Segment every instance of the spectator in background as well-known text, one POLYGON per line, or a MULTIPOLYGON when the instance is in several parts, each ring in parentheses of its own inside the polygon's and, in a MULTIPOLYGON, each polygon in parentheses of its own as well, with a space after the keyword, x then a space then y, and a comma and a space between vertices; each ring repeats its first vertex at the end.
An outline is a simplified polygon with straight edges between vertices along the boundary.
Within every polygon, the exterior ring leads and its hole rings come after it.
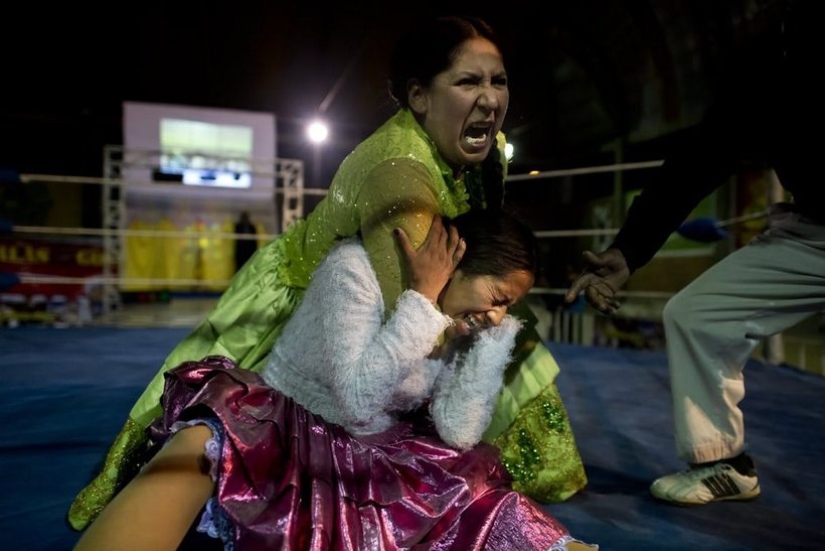
MULTIPOLYGON (((234 250, 235 272, 239 271, 243 266, 254 254, 258 247, 257 238, 244 238, 236 236, 234 250)), ((242 211, 239 219, 234 226, 234 234, 257 236, 257 230, 248 212, 242 211)))

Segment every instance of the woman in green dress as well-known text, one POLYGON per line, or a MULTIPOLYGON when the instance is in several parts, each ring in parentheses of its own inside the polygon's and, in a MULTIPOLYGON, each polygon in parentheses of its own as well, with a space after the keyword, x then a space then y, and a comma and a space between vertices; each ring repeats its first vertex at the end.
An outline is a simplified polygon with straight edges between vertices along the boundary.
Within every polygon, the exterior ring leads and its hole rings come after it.
MULTIPOLYGON (((416 248, 424 242, 434 213, 451 218, 472 208, 502 208, 506 172, 505 143, 501 128, 509 100, 507 77, 498 41, 486 22, 469 17, 442 17, 403 36, 390 58, 390 91, 399 104, 400 110, 351 152, 341 164, 324 198, 310 214, 255 254, 237 274, 211 313, 171 353, 132 409, 126 423, 109 450, 102 471, 78 494, 69 511, 69 522, 77 530, 85 528, 125 482, 131 478, 148 441, 145 429, 159 413, 164 372, 184 361, 211 355, 229 356, 245 369, 259 370, 285 324, 299 302, 315 267, 338 239, 360 234, 377 275, 386 306, 391 310, 406 284, 391 230, 402 227, 416 248)), ((542 502, 562 501, 585 486, 586 477, 565 410, 554 381, 559 368, 537 334, 526 304, 512 312, 528 320, 518 339, 516 358, 505 373, 505 384, 485 440, 499 447, 515 488, 542 502)))

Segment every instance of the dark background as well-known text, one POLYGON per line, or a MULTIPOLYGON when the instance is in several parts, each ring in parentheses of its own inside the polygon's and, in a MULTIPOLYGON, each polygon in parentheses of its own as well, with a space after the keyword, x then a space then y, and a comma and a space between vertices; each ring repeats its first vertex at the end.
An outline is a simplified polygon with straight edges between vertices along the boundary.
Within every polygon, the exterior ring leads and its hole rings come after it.
POLYGON ((398 34, 418 18, 440 13, 470 13, 486 17, 498 31, 508 49, 506 61, 511 80, 512 102, 504 130, 518 149, 513 172, 573 165, 609 147, 616 139, 631 145, 661 137, 695 122, 712 97, 714 82, 725 72, 733 52, 755 38, 779 32, 789 0, 578 0, 574 2, 527 2, 514 0, 487 7, 477 2, 417 2, 390 8, 383 2, 225 2, 220 5, 180 2, 90 6, 29 4, 5 9, 1 48, 3 101, 0 105, 0 163, 26 171, 96 174, 101 170, 101 144, 121 142, 121 103, 128 100, 274 112, 278 122, 279 156, 296 157, 307 154, 301 125, 327 103, 325 115, 333 125, 334 139, 325 157, 331 167, 393 111, 386 94, 385 73, 389 52, 398 34))
MULTIPOLYGON (((183 2, 85 5, 24 3, 5 8, 0 43, 0 166, 26 173, 101 176, 104 144, 122 144, 122 101, 138 101, 270 112, 277 118, 277 157, 305 160, 306 187, 326 187, 342 158, 395 110, 386 92, 386 67, 390 51, 399 33, 423 17, 448 13, 478 14, 491 22, 503 39, 512 99, 503 130, 516 149, 510 173, 661 159, 668 148, 677 147, 680 132, 700 119, 736 60, 755 43, 775 52, 784 48, 789 12, 811 10, 814 3, 785 0, 591 0, 531 2, 512 0, 494 3, 464 2, 225 2, 218 4, 183 2), (304 136, 304 123, 321 111, 332 127, 332 137, 317 159, 304 136)), ((613 192, 614 174, 508 185, 508 200, 538 230, 583 227, 582 204, 613 192)), ((84 197, 83 225, 100 225, 99 187, 90 186, 84 197)), ((624 173, 624 189, 639 187, 656 175, 654 170, 624 173)), ((319 199, 307 196, 308 209, 319 199)))

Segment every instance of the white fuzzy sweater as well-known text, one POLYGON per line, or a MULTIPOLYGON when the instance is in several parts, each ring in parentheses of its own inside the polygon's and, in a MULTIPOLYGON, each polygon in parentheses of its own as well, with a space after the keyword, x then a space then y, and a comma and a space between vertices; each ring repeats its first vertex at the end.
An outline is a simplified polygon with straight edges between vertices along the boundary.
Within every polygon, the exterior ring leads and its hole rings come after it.
POLYGON ((349 239, 337 245, 318 266, 301 303, 279 337, 261 374, 269 384, 328 421, 341 425, 354 434, 366 434, 384 431, 392 425, 398 412, 414 409, 430 398, 430 409, 438 434, 451 446, 465 450, 477 444, 488 425, 520 324, 513 316, 507 316, 501 325, 481 331, 470 350, 448 361, 430 358, 439 336, 453 320, 440 313, 425 297, 409 289, 399 297, 394 313, 385 321, 382 295, 367 253, 357 240, 349 239))

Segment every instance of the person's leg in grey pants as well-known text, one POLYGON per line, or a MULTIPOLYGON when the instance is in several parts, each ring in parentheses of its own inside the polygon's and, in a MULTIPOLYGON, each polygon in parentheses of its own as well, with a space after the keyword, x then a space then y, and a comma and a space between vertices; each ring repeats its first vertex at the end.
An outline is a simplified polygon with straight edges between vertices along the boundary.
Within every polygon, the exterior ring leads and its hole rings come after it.
MULTIPOLYGON (((663 311, 674 411, 676 449, 679 456, 693 465, 738 457, 745 449, 743 414, 738 405, 745 393, 743 368, 754 349, 763 339, 780 332, 825 309, 825 227, 802 220, 795 214, 779 210, 772 215, 770 230, 714 265, 670 300, 663 311)), ((694 496, 682 501, 660 478, 651 489, 656 497, 693 504, 694 496)), ((735 499, 741 487, 730 486, 710 491, 717 499, 735 499)))

